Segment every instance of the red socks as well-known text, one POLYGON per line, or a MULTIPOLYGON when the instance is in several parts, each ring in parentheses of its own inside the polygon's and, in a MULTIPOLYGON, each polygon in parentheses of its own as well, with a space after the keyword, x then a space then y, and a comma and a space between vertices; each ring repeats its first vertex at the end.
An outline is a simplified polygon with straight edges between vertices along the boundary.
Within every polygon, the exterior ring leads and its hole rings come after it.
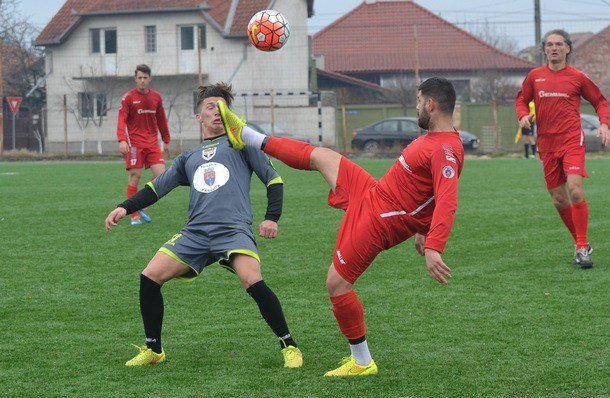
POLYGON ((127 188, 126 193, 128 199, 137 193, 139 187, 131 185, 127 185, 127 188))
POLYGON ((581 202, 572 204, 572 212, 573 222, 575 230, 577 248, 582 248, 587 246, 588 241, 587 237, 588 219, 588 206, 586 200, 584 200, 581 202))
MULTIPOLYGON (((136 194, 138 190, 138 187, 133 185, 128 184, 126 192, 127 198, 129 198, 136 194)), ((131 214, 132 219, 133 218, 137 218, 139 217, 137 212, 135 212, 131 214)))
POLYGON ((263 149, 264 152, 273 157, 280 160, 292 168, 304 170, 311 170, 310 163, 311 152, 315 149, 315 147, 307 143, 287 138, 280 138, 271 136, 267 140, 263 149))
POLYGON ((575 242, 575 244, 577 240, 575 227, 573 219, 573 216, 572 205, 569 206, 562 210, 558 210, 558 212, 561 218, 571 234, 572 235, 575 242))
POLYGON ((332 305, 332 310, 339 325, 339 327, 343 335, 348 339, 352 340, 361 338, 366 334, 366 330, 364 320, 364 309, 356 293, 352 290, 342 295, 330 297, 332 305))

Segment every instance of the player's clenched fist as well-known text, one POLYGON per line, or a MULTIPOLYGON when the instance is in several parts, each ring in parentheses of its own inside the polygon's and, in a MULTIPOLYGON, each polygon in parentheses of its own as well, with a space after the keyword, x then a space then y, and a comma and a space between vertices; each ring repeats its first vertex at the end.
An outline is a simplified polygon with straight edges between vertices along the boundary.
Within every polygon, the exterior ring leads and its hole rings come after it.
POLYGON ((265 220, 260 224, 259 229, 259 235, 264 238, 268 239, 271 238, 275 238, 277 235, 278 229, 278 225, 276 222, 269 220, 265 220))
POLYGON ((126 209, 125 209, 121 207, 118 207, 111 212, 110 212, 105 221, 105 225, 106 231, 111 231, 112 227, 116 226, 119 220, 125 217, 127 213, 126 209))

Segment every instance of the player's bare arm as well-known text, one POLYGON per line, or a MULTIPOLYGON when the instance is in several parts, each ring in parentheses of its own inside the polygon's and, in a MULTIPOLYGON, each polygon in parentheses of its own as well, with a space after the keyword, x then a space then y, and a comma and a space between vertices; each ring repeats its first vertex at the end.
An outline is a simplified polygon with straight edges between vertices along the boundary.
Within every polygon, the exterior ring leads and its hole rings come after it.
POLYGON ((425 247, 424 249, 425 243, 425 239, 426 239, 425 235, 422 235, 418 233, 415 236, 415 240, 414 245, 416 250, 420 255, 424 256, 425 254, 425 247))
POLYGON ((610 144, 610 127, 606 124, 601 124, 596 136, 600 138, 603 146, 606 146, 610 144))
POLYGON ((112 211, 110 212, 105 221, 105 225, 106 231, 111 231, 112 227, 117 226, 119 220, 123 218, 127 215, 127 210, 121 207, 117 207, 112 211))
POLYGON ((440 283, 446 284, 447 282, 446 278, 450 278, 452 277, 450 268, 444 263, 439 252, 435 250, 431 249, 425 249, 425 253, 426 265, 429 272, 432 277, 440 283))

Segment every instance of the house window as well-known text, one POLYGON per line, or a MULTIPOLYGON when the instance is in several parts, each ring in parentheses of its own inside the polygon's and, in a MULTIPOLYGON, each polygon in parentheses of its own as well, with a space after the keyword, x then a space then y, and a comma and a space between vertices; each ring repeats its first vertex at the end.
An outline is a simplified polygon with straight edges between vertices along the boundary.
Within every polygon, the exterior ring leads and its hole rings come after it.
POLYGON ((106 94, 102 93, 79 92, 78 95, 80 114, 83 119, 98 117, 102 117, 107 116, 107 99, 106 94))
POLYGON ((194 27, 192 26, 185 26, 181 27, 181 49, 184 50, 193 50, 194 48, 194 27))
POLYGON ((153 53, 157 51, 156 28, 156 26, 145 26, 145 49, 147 53, 153 53))
POLYGON ((206 29, 205 25, 201 24, 197 26, 200 28, 200 33, 201 49, 206 48, 206 29))
POLYGON ((100 33, 100 29, 92 29, 90 30, 91 36, 91 52, 94 53, 99 53, 101 52, 100 33))
POLYGON ((91 45, 91 53, 113 54, 117 54, 117 32, 115 28, 101 29, 90 29, 91 45))
POLYGON ((117 33, 116 29, 108 29, 104 30, 105 53, 108 54, 116 54, 117 52, 117 33))
POLYGON ((182 50, 193 50, 197 48, 198 44, 196 40, 196 32, 198 31, 197 27, 199 27, 201 34, 199 38, 201 42, 201 48, 206 48, 206 36, 205 25, 201 24, 201 25, 188 26, 184 26, 180 27, 180 31, 181 47, 182 50))

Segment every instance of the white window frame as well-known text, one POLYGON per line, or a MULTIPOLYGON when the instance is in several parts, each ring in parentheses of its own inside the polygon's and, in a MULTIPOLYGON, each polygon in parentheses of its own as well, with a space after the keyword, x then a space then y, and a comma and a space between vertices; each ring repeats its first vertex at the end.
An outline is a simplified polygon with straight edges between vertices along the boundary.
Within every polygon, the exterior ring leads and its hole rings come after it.
POLYGON ((90 54, 112 55, 116 55, 118 52, 118 31, 116 27, 108 27, 104 28, 92 28, 89 30, 90 54), (107 31, 115 31, 116 39, 115 46, 116 52, 108 54, 106 51, 106 45, 105 36, 107 31), (94 39, 94 35, 97 31, 99 43, 99 51, 95 52, 93 44, 94 39))
POLYGON ((145 53, 157 53, 157 29, 156 25, 148 25, 144 27, 145 45, 145 53))

